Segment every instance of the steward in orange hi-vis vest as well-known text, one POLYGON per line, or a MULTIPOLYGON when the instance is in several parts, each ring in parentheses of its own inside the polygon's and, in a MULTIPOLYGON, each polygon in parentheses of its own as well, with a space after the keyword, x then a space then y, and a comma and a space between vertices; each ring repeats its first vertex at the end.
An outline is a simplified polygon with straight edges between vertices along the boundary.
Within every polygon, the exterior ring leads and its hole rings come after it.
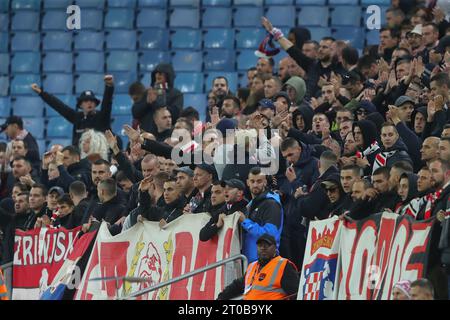
POLYGON ((249 264, 244 277, 235 280, 222 291, 217 298, 220 300, 227 300, 243 294, 243 300, 282 300, 294 297, 298 291, 299 281, 298 271, 293 263, 287 259, 281 257, 277 254, 276 241, 272 235, 264 234, 257 240, 258 256, 258 260, 249 264))
POLYGON ((4 281, 2 270, 0 268, 0 300, 8 300, 8 294, 6 285, 4 281))

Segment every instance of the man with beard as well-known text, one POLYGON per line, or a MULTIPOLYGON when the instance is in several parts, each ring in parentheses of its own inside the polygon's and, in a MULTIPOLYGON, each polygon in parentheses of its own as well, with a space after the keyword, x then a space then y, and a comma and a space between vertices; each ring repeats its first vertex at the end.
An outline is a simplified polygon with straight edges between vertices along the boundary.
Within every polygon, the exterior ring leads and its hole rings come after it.
POLYGON ((280 257, 277 251, 277 242, 273 236, 269 234, 264 234, 257 239, 258 260, 249 264, 244 277, 235 280, 220 293, 217 300, 227 300, 243 294, 245 300, 281 300, 286 299, 294 295, 298 290, 299 277, 297 269, 293 263, 287 259, 280 257))
POLYGON ((422 144, 422 148, 420 149, 421 155, 421 160, 427 165, 428 165, 433 161, 439 158, 441 153, 440 152, 440 139, 437 137, 429 137, 424 140, 422 144))

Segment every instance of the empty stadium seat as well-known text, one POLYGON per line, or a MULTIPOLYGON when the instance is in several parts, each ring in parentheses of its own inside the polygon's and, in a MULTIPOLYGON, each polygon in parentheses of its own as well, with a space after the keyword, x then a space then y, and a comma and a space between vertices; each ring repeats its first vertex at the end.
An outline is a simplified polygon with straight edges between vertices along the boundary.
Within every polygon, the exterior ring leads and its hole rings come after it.
POLYGON ((362 49, 364 45, 365 35, 365 34, 364 30, 360 28, 348 27, 340 27, 334 29, 332 34, 334 38, 342 40, 346 40, 351 42, 352 46, 359 49, 362 49))
POLYGON ((0 75, 8 75, 9 73, 10 57, 8 53, 0 53, 0 75))
POLYGON ((18 52, 12 55, 11 64, 11 69, 12 73, 31 73, 38 74, 40 70, 40 66, 41 60, 40 53, 36 52, 18 52))
POLYGON ((295 0, 295 2, 296 6, 311 5, 322 6, 326 4, 326 0, 295 0))
POLYGON ((19 32, 14 34, 11 40, 11 51, 39 51, 40 45, 40 34, 38 33, 26 32, 19 32))
POLYGON ((108 0, 108 7, 128 8, 135 8, 136 4, 136 0, 108 0))
POLYGON ((252 67, 255 67, 258 59, 255 55, 254 50, 242 50, 239 54, 238 52, 237 61, 237 70, 241 71, 245 71, 252 67))
POLYGON ((89 90, 93 91, 96 95, 98 95, 103 92, 104 86, 104 74, 102 73, 82 73, 78 75, 76 75, 75 86, 75 92, 77 95, 84 91, 89 90))
POLYGON ((273 7, 269 7, 266 13, 266 17, 270 20, 272 24, 278 27, 290 27, 295 26, 296 12, 295 7, 293 6, 271 6, 273 7))
MULTIPOLYGON (((14 10, 21 10, 26 9, 28 10, 39 11, 41 2, 41 0, 12 0, 11 3, 11 8, 14 10)), ((1 1, 4 2, 9 2, 7 1, 1 1)))
POLYGON ((332 9, 331 14, 331 27, 338 26, 348 26, 359 27, 361 23, 361 8, 358 6, 337 6, 332 9))
POLYGON ((206 115, 205 114, 205 106, 207 105, 206 94, 186 94, 188 93, 184 94, 183 104, 185 108, 191 106, 193 107, 199 112, 200 120, 204 120, 206 115))
POLYGON ((184 93, 199 93, 203 92, 203 83, 204 85, 203 73, 197 72, 180 72, 176 74, 175 83, 175 87, 184 93))
POLYGON ((331 29, 327 27, 308 27, 308 28, 310 31, 311 35, 311 39, 319 42, 322 38, 331 36, 331 29))
POLYGON ((171 49, 188 49, 197 50, 201 49, 202 43, 202 34, 200 30, 190 29, 175 29, 171 35, 171 49))
POLYGON ((175 70, 180 71, 187 71, 198 72, 202 71, 202 60, 203 60, 201 52, 193 51, 180 50, 173 53, 172 59, 172 63, 175 70))
POLYGON ((132 121, 132 119, 131 115, 126 115, 128 116, 114 116, 112 120, 112 125, 111 125, 113 133, 117 135, 120 135, 122 139, 123 138, 122 131, 124 125, 126 124, 131 125, 132 121))
POLYGON ((234 26, 237 27, 261 27, 261 23, 260 20, 263 15, 263 11, 262 7, 238 7, 234 13, 234 26))
POLYGON ((137 52, 129 51, 111 51, 107 56, 107 71, 129 71, 136 70, 137 62, 138 58, 137 56, 137 52))
POLYGON ((125 8, 114 8, 107 11, 105 18, 105 28, 118 29, 116 28, 127 29, 132 29, 134 25, 134 10, 125 8))
POLYGON ((47 138, 68 138, 72 137, 72 135, 73 125, 65 119, 62 117, 53 117, 49 119, 47 126, 47 138))
POLYGON ((390 6, 391 4, 391 0, 361 0, 361 5, 375 5, 390 6))
POLYGON ((11 110, 11 102, 9 97, 1 97, 0 100, 0 117, 2 118, 6 118, 10 116, 11 110))
POLYGON ((63 51, 72 52, 72 32, 60 32, 54 31, 50 32, 44 34, 42 42, 42 46, 44 51, 63 51))
POLYGON ((9 77, 7 76, 0 76, 0 96, 6 96, 8 95, 9 85, 9 77))
POLYGON ((200 4, 200 0, 170 0, 170 6, 174 7, 181 6, 186 6, 199 7, 200 4))
MULTIPOLYGON (((43 116, 44 104, 43 100, 40 97, 35 95, 36 96, 18 96, 12 99, 12 106, 13 114, 18 116, 25 117, 30 117, 34 116, 39 117, 43 116)), ((29 90, 31 90, 30 83, 28 86, 29 90)))
POLYGON ((167 24, 166 14, 166 10, 164 9, 142 9, 138 14, 136 20, 136 24, 137 28, 165 28, 167 24))
POLYGON ((247 5, 254 6, 262 6, 263 4, 263 0, 234 0, 234 5, 237 6, 247 5))
POLYGON ((380 39, 379 30, 370 30, 366 32, 366 37, 365 37, 367 42, 366 45, 378 45, 380 41, 380 39))
POLYGON ((75 56, 75 70, 85 72, 104 72, 104 52, 84 51, 79 51, 75 56))
POLYGON ((103 51, 104 35, 103 31, 98 32, 90 31, 82 31, 76 35, 74 39, 74 48, 77 50, 90 50, 103 51))
POLYGON ((73 1, 71 0, 46 0, 42 3, 44 3, 44 9, 65 9, 70 5, 71 5, 73 1))
MULTIPOLYGON (((75 96, 68 94, 69 95, 61 94, 55 94, 55 96, 65 104, 70 107, 74 109, 76 106, 76 102, 77 100, 75 96)), ((58 113, 52 108, 49 105, 45 104, 45 112, 47 117, 60 117, 62 116, 58 113)), ((52 93, 54 92, 48 91, 52 93)))
POLYGON ((222 6, 229 7, 231 4, 232 0, 204 0, 202 1, 202 5, 203 7, 214 6, 222 6))
POLYGON ((359 0, 329 0, 328 4, 331 5, 357 5, 359 4, 359 0))
POLYGON ((231 27, 232 13, 231 8, 217 7, 209 7, 211 8, 206 8, 203 14, 202 25, 204 27, 231 27))
POLYGON ((115 94, 113 100, 112 115, 129 115, 131 112, 131 108, 133 103, 129 96, 126 94, 115 94))
POLYGON ((166 29, 144 29, 139 35, 139 48, 142 50, 168 50, 169 46, 169 31, 166 29))
POLYGON ((204 48, 215 48, 234 49, 234 33, 232 29, 226 28, 215 28, 213 29, 209 29, 205 30, 204 37, 204 48))
POLYGON ((36 140, 38 147, 39 153, 41 154, 45 152, 46 150, 46 141, 43 139, 38 139, 36 140))
POLYGON ((60 10, 49 10, 44 13, 44 14, 42 22, 42 30, 46 31, 50 30, 54 30, 58 31, 65 30, 66 26, 66 23, 68 15, 67 16, 65 9, 64 11, 60 10))
POLYGON ((198 9, 184 8, 175 8, 170 15, 169 26, 172 27, 180 27, 199 28, 200 14, 198 9))
POLYGON ((216 49, 211 49, 206 51, 204 59, 205 71, 235 71, 235 54, 234 50, 216 49))
POLYGON ((75 0, 75 4, 79 5, 82 8, 88 8, 103 9, 105 5, 105 0, 75 0))
POLYGON ((266 31, 261 28, 241 28, 236 30, 236 48, 239 49, 243 49, 258 48, 259 45, 266 35, 266 31))
POLYGON ((6 32, 0 32, 0 52, 8 52, 9 38, 9 34, 6 32))
POLYGON ((164 8, 167 7, 168 1, 166 0, 138 0, 138 6, 141 7, 160 7, 164 8))
POLYGON ((137 35, 135 30, 115 30, 110 32, 106 32, 106 49, 123 49, 134 50, 136 49, 137 35))
POLYGON ((110 73, 114 76, 114 79, 115 93, 124 94, 128 93, 129 86, 134 82, 138 80, 137 72, 135 71, 136 69, 136 64, 135 64, 132 71, 123 71, 119 72, 115 71, 110 73))
POLYGON ((225 77, 227 79, 229 87, 231 91, 236 92, 237 88, 238 78, 238 74, 235 72, 209 72, 206 79, 206 91, 210 91, 211 90, 213 81, 216 77, 221 76, 225 77))
POLYGON ((306 6, 305 7, 301 7, 300 11, 298 15, 298 24, 304 26, 318 26, 327 27, 328 25, 329 12, 328 7, 306 6))
POLYGON ((40 19, 39 12, 25 11, 18 11, 13 14, 12 18, 11 29, 13 31, 38 31, 39 29, 39 21, 40 19))
POLYGON ((58 73, 51 73, 43 77, 43 86, 44 90, 53 94, 62 94, 67 95, 72 94, 73 88, 73 78, 72 74, 58 73))
POLYGON ((71 73, 73 68, 73 57, 72 53, 60 52, 48 52, 43 55, 43 72, 54 72, 67 73, 71 73))
POLYGON ((36 139, 40 139, 44 138, 45 118, 41 117, 35 117, 31 118, 23 118, 23 122, 24 128, 32 134, 36 139))
POLYGON ((0 15, 0 31, 8 31, 9 25, 9 15, 7 13, 3 13, 1 14, 0 15))
POLYGON ((164 62, 165 63, 169 63, 171 60, 170 54, 166 51, 152 50, 148 50, 150 51, 145 51, 140 54, 139 59, 139 71, 142 73, 150 72, 159 64, 164 62))
POLYGON ((82 30, 95 30, 99 31, 103 29, 103 12, 102 10, 90 9, 85 9, 81 10, 81 18, 82 30))

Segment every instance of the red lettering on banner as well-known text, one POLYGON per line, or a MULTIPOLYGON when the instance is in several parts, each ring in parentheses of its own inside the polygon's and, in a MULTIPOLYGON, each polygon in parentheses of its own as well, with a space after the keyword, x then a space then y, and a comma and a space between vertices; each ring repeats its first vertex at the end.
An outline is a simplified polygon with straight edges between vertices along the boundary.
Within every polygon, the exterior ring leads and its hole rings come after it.
MULTIPOLYGON (((100 265, 101 275, 103 278, 112 277, 116 277, 125 276, 127 271, 127 252, 130 244, 127 240, 127 242, 105 242, 101 243, 101 248, 100 265)), ((121 280, 117 281, 102 281, 102 290, 106 289, 107 297, 113 298, 117 296, 117 292, 121 287, 124 281, 121 280)))
POLYGON ((91 260, 85 271, 85 280, 82 287, 82 291, 80 296, 80 300, 92 300, 93 296, 92 294, 87 292, 90 276, 93 270, 99 263, 99 256, 98 243, 96 243, 91 254, 91 260))
MULTIPOLYGON (((233 235, 233 228, 228 228, 228 229, 225 234, 224 239, 223 248, 222 259, 226 259, 230 256, 232 239, 233 235)), ((225 266, 221 266, 221 290, 225 289, 224 288, 225 270, 225 266)))
MULTIPOLYGON (((200 274, 193 277, 192 284, 190 300, 194 300, 215 300, 215 288, 216 272, 216 268, 200 274), (202 287, 204 288, 202 291, 202 287)), ((197 252, 194 269, 195 270, 216 262, 218 258, 216 258, 218 246, 218 239, 217 235, 208 241, 199 241, 198 244, 197 252)))
MULTIPOLYGON (((175 278, 183 274, 190 272, 191 266, 192 255, 193 247, 193 241, 192 236, 190 232, 180 232, 175 235, 175 249, 173 259, 173 265, 172 278, 175 278)), ((189 296, 187 287, 189 279, 185 279, 171 285, 169 297, 169 300, 188 300, 189 296)))
MULTIPOLYGON (((416 223, 412 225, 412 233, 405 252, 411 251, 410 257, 407 262, 405 270, 410 271, 417 270, 417 278, 422 278, 424 275, 424 266, 423 262, 411 262, 411 257, 413 256, 425 254, 427 251, 428 244, 430 240, 431 236, 430 230, 428 230, 428 236, 423 238, 424 241, 419 243, 417 242, 420 237, 420 233, 425 232, 427 228, 431 229, 432 225, 429 223, 416 223)), ((432 223, 435 223, 435 219, 432 223)))

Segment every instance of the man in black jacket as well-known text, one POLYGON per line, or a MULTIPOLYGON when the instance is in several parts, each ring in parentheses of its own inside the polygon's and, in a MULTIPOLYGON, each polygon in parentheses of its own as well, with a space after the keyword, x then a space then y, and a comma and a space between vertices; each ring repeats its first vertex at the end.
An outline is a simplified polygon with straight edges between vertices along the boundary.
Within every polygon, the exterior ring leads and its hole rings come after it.
POLYGON ((104 79, 105 83, 105 87, 101 109, 98 113, 95 108, 100 104, 100 101, 96 98, 94 93, 90 90, 82 92, 78 98, 76 107, 82 109, 82 112, 78 112, 65 104, 57 98, 41 89, 37 84, 33 83, 31 87, 45 102, 68 121, 73 124, 73 131, 72 144, 77 145, 83 132, 88 129, 92 129, 103 132, 111 127, 111 113, 114 88, 113 75, 105 75, 104 79))
POLYGON ((217 177, 216 171, 213 165, 203 163, 196 166, 194 170, 194 187, 198 190, 197 194, 193 196, 189 204, 185 209, 186 213, 194 213, 209 212, 211 205, 211 199, 210 201, 212 183, 217 177))
POLYGON ((91 179, 90 175, 91 171, 91 164, 87 158, 80 160, 80 153, 77 147, 71 145, 63 148, 61 152, 64 154, 63 160, 63 164, 69 174, 76 180, 82 181, 88 188, 91 183, 91 179))
POLYGON ((29 200, 29 206, 32 213, 25 222, 24 226, 24 230, 29 230, 38 227, 42 226, 43 223, 48 224, 52 215, 52 213, 47 207, 46 199, 48 191, 44 185, 40 184, 34 184, 30 191, 29 200))
POLYGON ((120 218, 126 214, 126 206, 122 203, 118 197, 116 181, 112 178, 108 178, 99 182, 97 187, 98 195, 101 205, 96 208, 92 216, 98 221, 104 220, 111 224, 115 224, 120 218))
POLYGON ((162 63, 156 66, 156 68, 152 71, 151 78, 152 79, 151 86, 141 100, 133 104, 132 109, 133 117, 138 120, 140 124, 140 128, 147 132, 151 132, 155 130, 156 126, 153 119, 153 115, 156 109, 165 106, 168 108, 172 116, 172 120, 175 122, 179 116, 183 106, 183 94, 174 87, 175 73, 171 64, 162 63))
POLYGON ((77 221, 82 221, 84 214, 88 207, 89 203, 87 195, 86 185, 80 181, 76 181, 70 184, 69 190, 69 194, 74 204, 74 208, 72 214, 76 217, 77 221))
POLYGON ((175 170, 177 181, 177 186, 180 190, 180 191, 185 197, 188 203, 192 198, 199 191, 195 188, 193 178, 194 174, 193 170, 187 166, 179 168, 175 170))

